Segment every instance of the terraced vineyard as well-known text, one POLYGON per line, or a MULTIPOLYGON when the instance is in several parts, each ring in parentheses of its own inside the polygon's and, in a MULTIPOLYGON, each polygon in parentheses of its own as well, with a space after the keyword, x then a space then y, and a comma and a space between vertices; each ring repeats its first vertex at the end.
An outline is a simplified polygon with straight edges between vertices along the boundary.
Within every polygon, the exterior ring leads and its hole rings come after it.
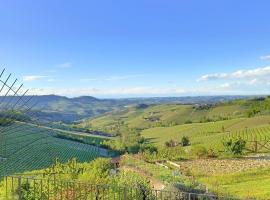
POLYGON ((177 125, 181 125, 192 122, 194 123, 205 122, 210 119, 213 121, 217 121, 223 119, 233 119, 237 118, 246 117, 247 107, 239 103, 236 102, 231 104, 205 105, 194 105, 172 104, 155 105, 133 106, 128 107, 126 110, 122 110, 117 112, 108 113, 103 116, 92 119, 84 120, 81 124, 77 125, 80 127, 99 130, 114 134, 120 126, 124 124, 130 128, 144 129, 158 127, 168 127, 177 125))
POLYGON ((235 119, 231 120, 228 120, 215 122, 201 123, 188 124, 169 127, 160 127, 148 129, 142 131, 142 135, 146 138, 148 138, 149 142, 159 145, 163 146, 165 142, 171 139, 176 140, 180 140, 181 137, 186 136, 190 137, 191 141, 193 145, 198 144, 218 145, 217 141, 221 139, 227 134, 226 129, 232 126, 237 123, 241 122, 244 119, 235 119), (213 140, 215 142, 212 144, 213 140))
POLYGON ((54 159, 59 158, 60 162, 65 162, 75 157, 78 161, 83 162, 90 161, 100 156, 107 156, 107 150, 99 148, 87 144, 83 144, 78 142, 53 137, 56 133, 53 131, 48 129, 26 125, 20 125, 16 124, 9 127, 9 130, 13 129, 17 131, 7 131, 0 135, 2 135, 0 154, 2 159, 0 161, 0 176, 5 174, 9 174, 20 173, 26 171, 30 171, 36 169, 41 169, 50 166, 54 159), (20 131, 16 127, 20 126, 20 131))
POLYGON ((255 122, 259 121, 260 125, 256 127, 256 126, 250 123, 251 119, 248 118, 242 118, 215 122, 201 123, 188 124, 169 127, 159 127, 147 129, 142 131, 142 135, 146 138, 152 143, 161 146, 167 141, 171 139, 176 140, 180 140, 181 137, 186 136, 190 138, 192 145, 199 145, 199 144, 215 148, 222 148, 222 141, 227 138, 234 137, 232 138, 240 137, 248 141, 252 141, 255 137, 258 141, 265 141, 269 140, 270 136, 270 132, 269 117, 257 117, 252 119, 255 122), (248 126, 253 128, 247 128, 246 124, 250 124, 248 126))

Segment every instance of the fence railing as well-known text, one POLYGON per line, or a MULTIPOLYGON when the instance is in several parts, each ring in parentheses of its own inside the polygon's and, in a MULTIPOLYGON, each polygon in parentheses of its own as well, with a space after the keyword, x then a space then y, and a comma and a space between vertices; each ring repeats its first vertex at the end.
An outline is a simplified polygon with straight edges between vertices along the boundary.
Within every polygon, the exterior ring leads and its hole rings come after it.
POLYGON ((116 186, 118 187, 103 185, 94 185, 87 183, 67 181, 63 181, 51 179, 41 179, 25 177, 16 176, 6 177, 1 186, 0 195, 0 200, 69 200, 226 200, 231 198, 219 197, 213 195, 179 192, 160 190, 154 190, 141 187, 132 188, 116 186))

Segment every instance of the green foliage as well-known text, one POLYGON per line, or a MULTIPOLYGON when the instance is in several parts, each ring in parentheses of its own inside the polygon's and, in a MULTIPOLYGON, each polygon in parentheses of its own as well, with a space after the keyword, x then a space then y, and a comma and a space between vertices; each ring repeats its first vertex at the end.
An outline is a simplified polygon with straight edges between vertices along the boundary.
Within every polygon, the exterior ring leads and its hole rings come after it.
POLYGON ((208 156, 208 151, 206 147, 204 146, 199 145, 197 146, 193 146, 191 150, 192 155, 196 156, 198 158, 204 158, 208 156))
POLYGON ((104 141, 109 140, 109 138, 101 136, 89 135, 91 134, 86 135, 78 134, 79 133, 68 131, 70 132, 64 131, 59 131, 54 137, 58 138, 63 139, 69 140, 82 143, 84 144, 88 144, 98 146, 102 145, 104 141))
POLYGON ((181 146, 177 146, 175 147, 169 147, 171 148, 164 147, 156 148, 152 148, 152 151, 145 149, 147 150, 142 151, 140 155, 141 155, 144 160, 152 162, 157 161, 169 160, 174 161, 178 161, 183 159, 187 156, 185 151, 184 150, 181 146))
POLYGON ((241 138, 233 139, 234 138, 229 138, 229 139, 223 142, 225 152, 231 153, 231 154, 235 155, 239 155, 243 154, 244 148, 245 150, 246 142, 246 141, 241 138))
MULTIPOLYGON (((127 191, 130 190, 132 188, 136 188, 138 192, 138 199, 148 199, 152 196, 151 195, 152 188, 148 179, 144 176, 138 173, 133 172, 129 171, 121 171, 120 173, 113 177, 112 184, 113 186, 122 187, 124 186, 127 191)), ((129 193, 127 192, 127 200, 129 197, 129 193)))
MULTIPOLYGON (((57 159, 51 167, 45 170, 34 171, 26 174, 33 174, 39 180, 38 174, 42 174, 43 185, 40 181, 32 181, 32 179, 22 178, 21 181, 22 190, 16 192, 21 196, 23 200, 49 199, 53 197, 63 197, 68 198, 65 191, 69 191, 69 198, 73 197, 73 193, 81 194, 85 192, 85 185, 78 184, 78 185, 72 183, 84 183, 91 188, 91 192, 87 194, 97 200, 115 198, 120 199, 133 200, 134 195, 128 191, 136 189, 136 197, 139 199, 148 199, 152 198, 151 185, 148 178, 138 173, 132 172, 122 171, 112 174, 113 166, 109 160, 111 159, 99 158, 89 163, 79 163, 74 159, 70 160, 66 163, 61 163, 57 159), (107 197, 106 191, 111 193, 110 198, 107 197), (110 187, 110 191, 103 189, 110 187), (72 184, 66 184, 66 182, 70 182, 72 184)), ((13 184, 13 180, 9 179, 7 183, 1 182, 0 187, 0 196, 5 195, 6 189, 11 190, 13 184)), ((7 194, 10 194, 10 198, 12 195, 12 191, 7 191, 7 194)))
POLYGON ((233 173, 221 174, 220 173, 213 175, 208 174, 200 177, 199 180, 200 181, 208 186, 209 189, 214 192, 219 194, 221 196, 231 194, 229 195, 241 199, 251 199, 262 200, 269 199, 270 193, 270 172, 269 168, 260 168, 247 171, 231 172, 233 173))
POLYGON ((78 179, 84 181, 89 182, 93 184, 109 184, 110 182, 110 170, 113 169, 113 165, 111 164, 110 159, 103 158, 99 158, 91 162, 89 163, 91 164, 84 164, 84 170, 83 174, 80 175, 78 179))
POLYGON ((181 144, 183 147, 191 145, 190 144, 190 142, 189 137, 185 136, 183 136, 181 140, 181 144))
POLYGON ((83 168, 79 166, 76 158, 72 158, 72 159, 67 162, 68 163, 62 164, 57 158, 50 168, 44 170, 43 178, 44 177, 49 176, 49 177, 53 175, 69 174, 70 175, 72 179, 77 179, 80 173, 81 175, 84 171, 84 168, 83 168))
POLYGON ((175 141, 171 139, 171 140, 165 142, 165 146, 168 147, 175 147, 179 145, 179 142, 175 141))

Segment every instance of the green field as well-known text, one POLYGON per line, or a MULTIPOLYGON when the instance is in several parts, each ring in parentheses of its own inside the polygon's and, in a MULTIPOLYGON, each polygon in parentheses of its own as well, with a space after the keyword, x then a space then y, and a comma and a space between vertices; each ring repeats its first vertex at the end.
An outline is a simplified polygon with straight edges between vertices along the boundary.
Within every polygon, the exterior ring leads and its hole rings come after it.
MULTIPOLYGON (((227 103, 222 103, 214 105, 194 105, 172 104, 148 105, 144 107, 134 106, 129 107, 124 110, 108 113, 100 117, 93 119, 83 120, 77 127, 96 130, 101 130, 108 133, 116 134, 122 126, 126 126, 129 128, 133 128, 141 130, 156 127, 166 127, 185 124, 190 123, 202 123, 211 121, 215 121, 226 120, 238 118, 243 118, 247 117, 252 110, 254 106, 250 107, 255 103, 250 100, 240 101, 241 100, 227 103)), ((268 112, 263 111, 264 115, 268 112)), ((266 102, 268 103, 269 99, 267 98, 266 102)))
POLYGON ((160 146, 163 146, 166 141, 173 140, 180 140, 184 136, 188 136, 190 139, 192 145, 204 145, 208 147, 218 148, 222 148, 222 141, 228 137, 233 137, 252 138, 256 137, 259 139, 263 140, 270 137, 270 126, 269 124, 270 120, 269 116, 260 116, 252 119, 248 118, 243 118, 228 120, 213 122, 188 124, 169 127, 159 127, 142 130, 141 135, 149 140, 149 142, 160 146))
POLYGON ((50 166, 54 159, 59 158, 60 162, 65 162, 69 160, 75 156, 80 162, 84 162, 92 160, 98 157, 107 155, 107 151, 104 149, 70 140, 62 139, 54 137, 55 134, 53 130, 48 129, 25 124, 15 124, 7 128, 13 131, 4 131, 4 134, 1 134, 1 147, 0 152, 1 158, 0 171, 0 175, 9 174, 20 173, 26 171, 30 171, 36 169, 41 169, 50 166), (15 128, 19 126, 19 128, 15 128))
POLYGON ((183 172, 188 172, 190 176, 196 177, 197 180, 207 186, 209 190, 221 195, 227 195, 236 197, 244 199, 268 199, 270 192, 270 175, 269 171, 270 161, 266 160, 261 161, 257 159, 251 158, 241 159, 217 159, 197 160, 183 161, 179 163, 183 172))

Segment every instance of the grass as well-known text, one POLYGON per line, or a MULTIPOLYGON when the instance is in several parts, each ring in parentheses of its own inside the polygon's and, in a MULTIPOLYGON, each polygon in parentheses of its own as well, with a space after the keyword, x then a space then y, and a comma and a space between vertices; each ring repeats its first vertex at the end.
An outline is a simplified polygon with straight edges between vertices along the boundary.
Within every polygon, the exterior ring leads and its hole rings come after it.
POLYGON ((241 172, 222 175, 202 176, 197 179, 205 184, 212 190, 220 194, 230 194, 242 198, 268 199, 270 195, 270 169, 254 169, 256 170, 251 170, 247 172, 241 172))
POLYGON ((248 158, 243 158, 241 159, 204 159, 184 161, 178 162, 181 171, 189 176, 195 177, 196 180, 203 184, 207 186, 210 191, 223 196, 231 196, 246 199, 250 198, 261 199, 268 199, 270 192, 270 160, 265 160, 263 161, 258 159, 248 158))
POLYGON ((217 141, 221 141, 223 137, 227 134, 226 129, 235 124, 242 121, 244 119, 235 119, 229 120, 214 122, 202 123, 197 123, 181 125, 169 127, 160 127, 148 129, 142 131, 142 136, 150 140, 150 142, 160 146, 164 145, 165 142, 171 139, 180 141, 183 136, 187 136, 190 138, 192 145, 198 144, 215 145, 213 146, 219 145, 217 141), (224 131, 223 129, 224 126, 224 131))
POLYGON ((226 118, 227 119, 231 119, 243 117, 247 116, 248 107, 243 104, 245 103, 239 103, 236 101, 235 103, 219 104, 211 106, 186 105, 180 104, 171 104, 151 105, 145 108, 139 108, 135 106, 128 107, 127 109, 106 114, 100 117, 93 119, 85 120, 77 126, 91 129, 102 130, 107 132, 112 133, 116 132, 120 125, 125 125, 131 128, 144 129, 163 126, 167 127, 177 125, 182 125, 188 122, 198 123, 206 120, 207 119, 218 120, 226 118))
POLYGON ((185 186, 189 186, 192 184, 189 179, 188 179, 180 174, 180 173, 173 175, 174 171, 174 170, 168 168, 163 167, 153 163, 149 163, 129 155, 124 155, 126 156, 121 157, 121 166, 128 166, 133 167, 139 170, 144 174, 148 174, 149 176, 161 181, 166 185, 178 183, 179 184, 184 184, 185 186))
POLYGON ((128 126, 130 128, 145 129, 158 126, 170 126, 178 124, 183 124, 189 120, 195 121, 199 122, 204 115, 204 111, 195 111, 192 105, 183 105, 167 104, 165 105, 154 105, 144 109, 138 109, 135 107, 131 107, 124 111, 110 113, 95 119, 91 120, 86 120, 78 126, 81 127, 92 129, 102 130, 111 133, 115 133, 119 127, 119 126, 124 125, 128 126))
POLYGON ((159 146, 163 146, 166 141, 172 140, 176 140, 180 141, 183 136, 188 136, 190 139, 192 145, 203 145, 210 148, 214 148, 220 151, 223 147, 222 144, 223 140, 229 137, 236 137, 240 136, 243 138, 248 140, 252 138, 256 137, 261 140, 265 140, 265 138, 270 138, 270 124, 269 126, 270 116, 259 116, 251 119, 249 118, 243 118, 235 119, 204 123, 197 123, 180 125, 169 127, 157 127, 143 130, 141 133, 142 136, 149 140, 149 142, 155 145, 159 146))

